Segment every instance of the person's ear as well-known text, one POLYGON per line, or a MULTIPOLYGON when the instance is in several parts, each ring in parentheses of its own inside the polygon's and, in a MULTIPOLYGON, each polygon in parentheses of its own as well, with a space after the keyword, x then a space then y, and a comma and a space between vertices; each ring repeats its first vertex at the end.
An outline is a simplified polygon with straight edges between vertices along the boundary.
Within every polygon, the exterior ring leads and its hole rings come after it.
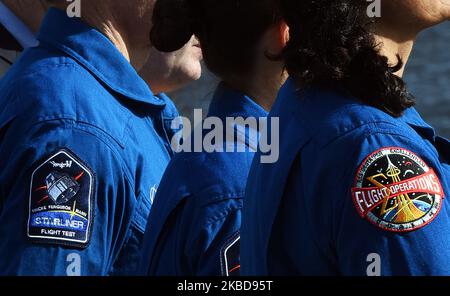
POLYGON ((280 39, 283 48, 286 46, 290 39, 290 35, 289 28, 285 21, 283 20, 284 21, 280 21, 279 26, 281 41, 280 39))
POLYGON ((282 20, 273 25, 271 29, 267 32, 266 37, 266 51, 271 55, 275 56, 281 54, 281 53, 289 41, 290 36, 289 33, 289 28, 285 21, 282 20))

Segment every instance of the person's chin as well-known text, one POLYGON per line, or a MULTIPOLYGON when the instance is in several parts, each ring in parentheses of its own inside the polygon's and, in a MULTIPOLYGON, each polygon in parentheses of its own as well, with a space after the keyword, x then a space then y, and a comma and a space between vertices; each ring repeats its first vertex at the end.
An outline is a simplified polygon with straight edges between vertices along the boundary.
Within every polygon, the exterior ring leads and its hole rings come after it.
POLYGON ((202 75, 202 70, 201 65, 199 69, 199 70, 195 72, 195 73, 192 77, 193 80, 196 81, 200 79, 202 75))
POLYGON ((187 79, 191 81, 195 81, 201 78, 202 72, 202 66, 199 60, 197 60, 191 62, 189 67, 187 69, 186 67, 184 72, 185 72, 187 79))
POLYGON ((201 45, 194 45, 192 46, 191 46, 190 50, 192 54, 194 57, 195 58, 196 58, 201 61, 203 59, 203 55, 202 50, 200 46, 201 45))

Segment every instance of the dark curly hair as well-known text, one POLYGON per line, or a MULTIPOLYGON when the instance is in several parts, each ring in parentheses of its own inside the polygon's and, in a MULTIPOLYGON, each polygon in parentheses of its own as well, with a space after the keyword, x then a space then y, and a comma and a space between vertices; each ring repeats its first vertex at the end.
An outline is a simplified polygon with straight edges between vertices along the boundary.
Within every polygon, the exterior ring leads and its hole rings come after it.
POLYGON ((152 44, 160 51, 165 52, 175 51, 183 47, 194 34, 199 39, 203 52, 205 63, 211 71, 223 79, 248 74, 252 69, 256 48, 263 35, 271 26, 280 20, 279 0, 158 0, 155 5, 153 15, 153 26, 150 36, 152 44))
POLYGON ((288 72, 302 87, 314 87, 338 89, 343 89, 364 103, 378 108, 393 116, 399 116, 408 108, 414 105, 414 99, 408 94, 404 81, 394 73, 402 68, 403 63, 399 56, 397 65, 389 65, 387 57, 381 55, 371 29, 373 22, 366 14, 368 2, 364 0, 281 0, 281 8, 282 14, 290 29, 290 39, 281 56, 285 61, 288 72))

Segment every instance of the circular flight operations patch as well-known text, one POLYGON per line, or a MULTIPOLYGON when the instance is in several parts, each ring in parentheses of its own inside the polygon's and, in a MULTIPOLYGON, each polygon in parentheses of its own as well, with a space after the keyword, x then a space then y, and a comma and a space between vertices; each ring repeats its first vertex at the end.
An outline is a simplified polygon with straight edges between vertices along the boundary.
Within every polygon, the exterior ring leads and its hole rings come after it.
POLYGON ((358 211, 361 216, 377 226, 383 229, 395 232, 405 232, 418 229, 427 225, 437 216, 441 208, 444 195, 439 179, 433 170, 420 158, 414 153, 402 148, 394 147, 389 147, 378 150, 366 158, 358 170, 356 177, 355 186, 352 190, 353 200, 358 211))

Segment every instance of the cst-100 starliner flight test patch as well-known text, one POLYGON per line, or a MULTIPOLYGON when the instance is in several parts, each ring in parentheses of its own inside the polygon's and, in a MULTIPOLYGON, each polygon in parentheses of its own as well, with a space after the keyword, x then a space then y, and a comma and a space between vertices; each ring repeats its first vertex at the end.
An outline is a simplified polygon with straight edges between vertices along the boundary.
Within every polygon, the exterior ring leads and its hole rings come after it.
POLYGON ((87 165, 73 153, 66 149, 62 149, 41 163, 32 173, 29 200, 29 215, 27 231, 27 236, 34 242, 84 248, 88 245, 90 239, 93 220, 95 175, 87 165))

